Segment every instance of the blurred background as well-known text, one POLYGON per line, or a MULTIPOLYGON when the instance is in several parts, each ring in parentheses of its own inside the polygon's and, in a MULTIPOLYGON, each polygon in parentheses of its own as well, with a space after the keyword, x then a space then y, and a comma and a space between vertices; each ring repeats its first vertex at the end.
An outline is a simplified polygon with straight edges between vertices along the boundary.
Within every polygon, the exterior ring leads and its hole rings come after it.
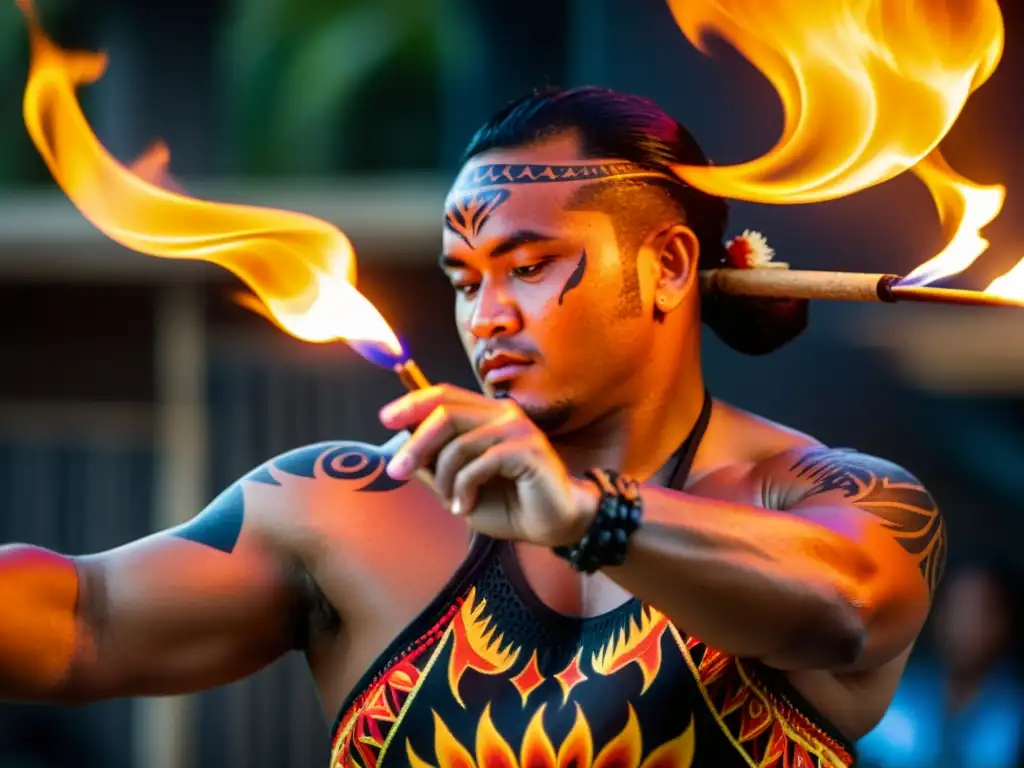
MULTIPOLYGON (((109 52, 109 73, 79 95, 100 140, 122 161, 134 160, 156 137, 170 144, 172 173, 197 196, 297 209, 336 222, 351 238, 359 255, 360 287, 395 327, 432 379, 472 383, 451 324, 451 292, 436 270, 443 196, 465 142, 490 113, 537 84, 603 85, 651 96, 687 125, 719 164, 749 159, 773 145, 782 123, 779 101, 761 76, 723 45, 708 59, 689 47, 662 0, 190 0, 142 3, 126 0, 39 0, 44 26, 63 46, 109 52)), ((0 4, 0 542, 23 541, 74 554, 108 548, 191 517, 223 487, 266 458, 297 445, 330 438, 382 439, 376 408, 400 391, 397 381, 340 346, 296 342, 233 303, 234 279, 212 268, 133 255, 93 230, 57 189, 24 131, 20 104, 29 61, 24 24, 13 3, 0 4)), ((915 672, 875 737, 877 765, 955 764, 893 759, 957 741, 959 753, 998 755, 955 765, 1019 765, 1020 687, 993 694, 985 685, 1014 653, 1017 569, 1024 525, 1024 314, 869 305, 817 305, 809 331, 794 344, 765 359, 744 359, 708 337, 705 361, 714 394, 827 441, 885 455, 918 473, 943 505, 951 534, 949 610, 936 616, 915 653, 915 672), (968 710, 932 713, 934 731, 919 728, 927 703, 954 689, 967 691, 968 710)), ((254 678, 211 693, 180 699, 114 702, 79 708, 0 706, 0 765, 123 768, 324 766, 328 737, 302 659, 289 658, 254 678)), ((903 273, 939 250, 944 240, 926 189, 908 176, 842 201, 808 207, 733 205, 732 234, 749 227, 765 232, 782 259, 798 267, 903 273)), ((1009 185, 1004 215, 987 231, 994 247, 959 283, 980 288, 1024 254, 1024 111, 1017 93, 1024 70, 1024 17, 1017 3, 1003 2, 1008 38, 1002 67, 970 103, 943 147, 953 166, 976 181, 1009 185)))

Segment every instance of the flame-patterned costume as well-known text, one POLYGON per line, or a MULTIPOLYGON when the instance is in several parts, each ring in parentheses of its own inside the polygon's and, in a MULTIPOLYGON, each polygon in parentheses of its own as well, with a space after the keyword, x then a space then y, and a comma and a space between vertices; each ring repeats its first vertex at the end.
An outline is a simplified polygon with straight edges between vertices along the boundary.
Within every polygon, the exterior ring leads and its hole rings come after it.
MULTIPOLYGON (((571 618, 551 610, 528 586, 511 544, 477 537, 468 556, 444 590, 384 652, 344 703, 334 730, 331 768, 410 766, 414 768, 691 768, 754 766, 758 768, 835 768, 852 764, 852 746, 804 702, 780 674, 761 665, 728 656, 679 631, 661 612, 635 599, 606 614, 592 618, 571 618)), ((681 487, 707 422, 710 403, 684 448, 672 487, 681 487)))

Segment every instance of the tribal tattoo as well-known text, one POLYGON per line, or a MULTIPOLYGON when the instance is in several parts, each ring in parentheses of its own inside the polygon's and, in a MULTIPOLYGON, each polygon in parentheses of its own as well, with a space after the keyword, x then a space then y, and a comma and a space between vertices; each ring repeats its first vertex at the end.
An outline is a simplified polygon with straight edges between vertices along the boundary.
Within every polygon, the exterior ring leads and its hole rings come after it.
POLYGON ((225 490, 196 517, 171 533, 176 537, 198 543, 226 553, 232 553, 237 543, 244 520, 244 496, 240 480, 225 490))
POLYGON ((585 250, 581 256, 579 261, 576 267, 568 279, 560 293, 558 299, 558 304, 562 305, 565 297, 568 292, 579 286, 583 278, 587 263, 587 256, 585 250))
POLYGON ((446 208, 446 227, 456 234, 471 248, 475 247, 473 241, 491 214, 509 198, 510 192, 504 189, 487 189, 465 194, 455 194, 446 208))
POLYGON ((889 462, 849 450, 819 449, 807 453, 791 467, 798 477, 813 483, 798 501, 837 490, 859 508, 879 518, 907 553, 915 558, 930 590, 934 592, 942 577, 947 557, 947 538, 944 524, 935 500, 912 474, 889 462))
POLYGON ((303 447, 284 454, 259 467, 224 491, 196 518, 173 531, 173 535, 228 553, 232 552, 237 544, 245 518, 244 487, 246 483, 281 486, 288 476, 309 479, 322 478, 353 483, 356 492, 382 492, 397 489, 406 483, 391 478, 384 470, 393 453, 383 447, 354 442, 326 442, 303 447))
POLYGON ((471 190, 498 185, 532 183, 559 182, 573 182, 613 178, 636 177, 654 177, 678 179, 631 162, 616 162, 614 163, 586 163, 560 165, 538 164, 490 164, 471 167, 462 172, 455 185, 456 190, 471 190))

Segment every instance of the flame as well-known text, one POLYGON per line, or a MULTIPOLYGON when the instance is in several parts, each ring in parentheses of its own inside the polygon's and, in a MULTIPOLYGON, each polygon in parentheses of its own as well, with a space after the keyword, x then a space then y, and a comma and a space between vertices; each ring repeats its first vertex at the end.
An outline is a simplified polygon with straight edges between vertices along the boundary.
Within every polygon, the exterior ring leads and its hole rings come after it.
POLYGON ((986 289, 984 293, 1011 298, 1024 298, 1024 258, 1012 268, 1001 276, 994 279, 986 289))
POLYGON ((405 356, 398 338, 374 306, 354 288, 356 269, 353 249, 345 234, 327 222, 296 212, 199 200, 182 194, 167 174, 169 154, 165 146, 157 144, 129 169, 112 157, 94 135, 76 99, 76 87, 99 80, 108 62, 102 53, 64 51, 45 35, 30 0, 17 0, 28 22, 31 45, 30 70, 23 101, 24 118, 29 134, 56 181, 79 211, 111 239, 137 252, 156 257, 205 261, 226 268, 240 278, 255 294, 245 305, 259 305, 263 314, 288 333, 307 342, 349 341, 363 354, 386 351, 397 363, 405 356))
POLYGON ((713 32, 725 38, 769 80, 782 100, 785 115, 782 135, 775 147, 762 157, 736 166, 679 168, 686 181, 715 194, 766 203, 809 203, 838 198, 887 180, 909 169, 926 157, 949 131, 971 93, 988 79, 1001 59, 1005 36, 997 0, 965 0, 955 3, 926 0, 830 0, 824 3, 801 0, 668 0, 672 11, 686 37, 705 53, 704 37, 713 32))
POLYGON ((453 644, 448 667, 448 680, 453 696, 461 706, 465 706, 459 691, 461 679, 467 669, 490 675, 500 675, 510 670, 519 656, 520 648, 512 646, 505 641, 503 634, 498 633, 489 613, 485 614, 487 602, 484 598, 477 599, 475 586, 469 592, 453 622, 453 644))
MULTIPOLYGON (((518 759, 513 749, 494 725, 488 704, 477 726, 475 755, 459 742, 435 710, 433 716, 435 729, 434 746, 438 768, 568 768, 572 766, 591 766, 599 768, 689 768, 692 764, 695 751, 694 721, 691 716, 687 727, 681 735, 655 749, 642 761, 642 735, 638 719, 630 704, 626 726, 601 750, 593 761, 594 747, 590 726, 578 704, 574 724, 557 752, 544 726, 545 705, 541 706, 531 718, 526 729, 518 759)), ((409 762, 414 768, 432 768, 431 764, 420 758, 407 740, 406 751, 409 762)))
POLYGON ((524 668, 516 675, 509 680, 519 693, 521 697, 524 708, 531 693, 541 686, 547 678, 540 672, 537 651, 535 648, 532 655, 524 668))
MULTIPOLYGON (((555 764, 558 768, 567 768, 571 766, 588 766, 592 764, 594 749, 593 735, 589 722, 584 715, 580 703, 575 703, 575 719, 570 731, 558 749, 555 764)), ((546 707, 542 705, 529 724, 523 743, 523 758, 533 754, 550 754, 553 750, 553 746, 548 738, 543 725, 543 718, 546 707), (543 748, 546 741, 549 749, 543 748)), ((529 764, 523 759, 524 766, 529 764)))
POLYGON ((592 667, 598 674, 609 676, 635 662, 641 670, 643 681, 642 695, 654 681, 659 673, 662 663, 661 641, 669 625, 667 617, 652 608, 645 606, 638 625, 635 618, 631 618, 628 627, 624 627, 592 656, 592 667))
MULTIPOLYGON (((1002 185, 976 185, 953 171, 937 150, 971 95, 988 80, 1001 60, 1005 41, 1004 23, 997 0, 827 0, 667 0, 677 23, 690 42, 707 54, 706 39, 715 34, 726 40, 768 79, 780 97, 785 115, 782 133, 774 147, 758 159, 730 166, 677 166, 675 170, 686 182, 711 194, 754 202, 788 204, 820 202, 849 195, 911 170, 926 184, 935 202, 949 242, 943 252, 908 274, 907 283, 921 285, 957 274, 974 262, 989 246, 979 232, 999 214, 1006 194, 1002 185)), ((1024 268, 1018 267, 986 288, 987 293, 1024 298, 1024 268)))
POLYGON ((941 222, 950 240, 944 250, 909 273, 900 283, 911 285, 926 285, 944 277, 959 273, 968 267, 988 248, 989 242, 980 235, 981 230, 997 217, 1003 205, 1006 195, 1005 187, 999 185, 981 186, 967 180, 951 168, 937 149, 914 168, 913 172, 927 186, 935 201, 941 222))
POLYGON ((582 654, 582 649, 579 649, 576 654, 563 670, 552 677, 558 682, 563 694, 563 704, 568 702, 571 693, 574 688, 589 679, 582 670, 580 665, 582 654))

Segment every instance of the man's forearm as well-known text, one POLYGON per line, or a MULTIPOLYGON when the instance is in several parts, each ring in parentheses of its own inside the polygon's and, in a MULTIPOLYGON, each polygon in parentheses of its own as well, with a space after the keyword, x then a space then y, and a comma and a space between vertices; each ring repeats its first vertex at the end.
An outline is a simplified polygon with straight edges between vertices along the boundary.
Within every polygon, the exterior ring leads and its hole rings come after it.
POLYGON ((74 563, 69 559, 49 551, 27 546, 0 546, 0 700, 20 700, 24 701, 55 700, 63 697, 62 688, 68 677, 75 653, 78 621, 76 607, 78 596, 78 577, 74 563))
POLYGON ((635 595, 661 610, 683 631, 720 650, 739 656, 778 660, 780 665, 840 666, 854 661, 863 639, 864 618, 859 586, 868 583, 875 567, 852 542, 824 528, 786 514, 659 489, 644 489, 645 524, 632 536, 628 557, 622 566, 604 569, 604 573, 635 595))

